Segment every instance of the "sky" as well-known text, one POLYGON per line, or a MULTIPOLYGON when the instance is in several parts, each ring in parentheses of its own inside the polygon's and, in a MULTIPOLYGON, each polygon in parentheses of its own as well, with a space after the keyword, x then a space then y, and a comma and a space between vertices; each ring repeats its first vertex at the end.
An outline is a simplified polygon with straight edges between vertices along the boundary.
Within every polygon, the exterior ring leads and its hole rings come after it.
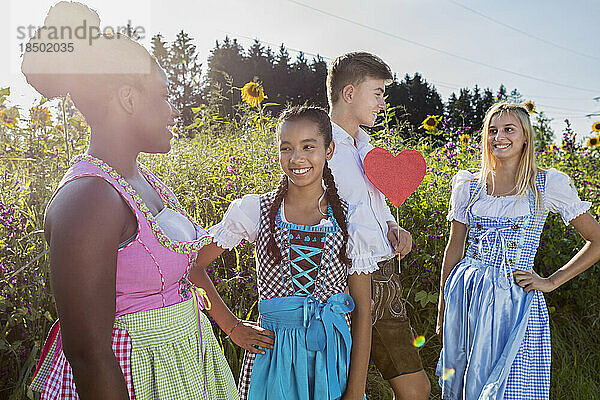
MULTIPOLYGON (((375 53, 385 60, 399 77, 417 72, 436 87, 445 102, 451 93, 466 87, 490 88, 495 92, 501 83, 509 89, 517 88, 525 100, 533 100, 537 109, 553 119, 551 125, 559 141, 568 117, 581 142, 591 135, 591 124, 600 119, 600 42, 599 38, 600 2, 596 0, 497 1, 479 0, 320 0, 220 0, 216 1, 192 0, 82 0, 100 15, 102 27, 124 26, 129 22, 144 29, 146 35, 140 42, 149 48, 152 35, 160 32, 169 43, 181 29, 193 38, 205 71, 210 50, 227 36, 236 38, 246 50, 256 38, 276 51, 283 42, 294 58, 300 50, 310 57, 319 53, 328 63, 344 52, 360 50, 375 53)), ((20 42, 17 30, 19 26, 41 26, 48 9, 56 0, 3 0, 9 10, 0 15, 0 62, 0 87, 11 87, 10 103, 27 108, 40 97, 19 72, 20 42)))

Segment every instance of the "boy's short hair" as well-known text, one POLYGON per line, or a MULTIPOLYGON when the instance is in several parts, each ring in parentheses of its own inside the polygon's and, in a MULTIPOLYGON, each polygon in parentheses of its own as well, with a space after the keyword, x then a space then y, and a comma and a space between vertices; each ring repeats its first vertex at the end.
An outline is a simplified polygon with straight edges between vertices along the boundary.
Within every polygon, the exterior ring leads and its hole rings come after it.
POLYGON ((345 86, 351 84, 356 86, 363 82, 367 77, 371 77, 385 80, 388 85, 393 79, 393 75, 389 66, 381 59, 377 56, 366 52, 352 52, 340 56, 336 58, 329 68, 326 82, 328 97, 330 108, 339 100, 340 93, 345 86))

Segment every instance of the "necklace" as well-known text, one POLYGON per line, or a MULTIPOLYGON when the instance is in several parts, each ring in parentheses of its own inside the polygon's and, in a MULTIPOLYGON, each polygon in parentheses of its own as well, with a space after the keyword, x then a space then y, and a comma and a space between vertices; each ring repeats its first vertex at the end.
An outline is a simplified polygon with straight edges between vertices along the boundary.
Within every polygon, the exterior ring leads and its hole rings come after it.
MULTIPOLYGON (((328 214, 322 211, 321 206, 321 202, 325 196, 326 192, 324 191, 322 195, 319 198, 317 204, 318 211, 319 211, 321 215, 326 216, 328 216, 328 214)), ((282 208, 284 208, 285 200, 286 199, 282 199, 282 208)), ((284 210, 283 212, 285 212, 284 210)))
MULTIPOLYGON (((494 193, 496 188, 495 189, 495 185, 492 185, 492 193, 489 194, 489 196, 496 197, 501 197, 506 196, 515 191, 516 187, 514 187, 509 191, 502 193, 494 193)), ((487 194, 488 183, 486 180, 486 192, 487 194)))
POLYGON ((489 196, 496 197, 503 197, 508 195, 512 195, 513 194, 510 194, 514 192, 514 188, 513 190, 503 193, 493 193, 489 196))
POLYGON ((497 197, 501 197, 509 195, 514 192, 516 188, 513 187, 511 190, 503 193, 494 193, 495 191, 495 187, 492 189, 494 189, 490 196, 497 197))

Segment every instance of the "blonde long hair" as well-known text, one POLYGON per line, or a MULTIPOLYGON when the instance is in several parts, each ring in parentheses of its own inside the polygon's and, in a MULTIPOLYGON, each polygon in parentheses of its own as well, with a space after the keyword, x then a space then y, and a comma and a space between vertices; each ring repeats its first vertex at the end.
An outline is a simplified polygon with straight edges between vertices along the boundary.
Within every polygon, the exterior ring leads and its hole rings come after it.
POLYGON ((542 195, 536 183, 536 176, 537 172, 540 168, 535 164, 534 140, 534 133, 529 114, 529 110, 523 105, 513 103, 499 102, 490 107, 486 113, 482 130, 481 141, 482 139, 481 165, 480 176, 476 193, 470 201, 469 208, 478 197, 480 193, 486 185, 487 177, 491 175, 492 179, 492 194, 495 187, 495 174, 497 165, 497 161, 492 152, 489 142, 489 127, 493 117, 506 113, 515 116, 519 120, 525 137, 525 145, 522 151, 515 179, 516 183, 514 188, 520 197, 526 196, 528 191, 534 195, 536 214, 540 211, 544 209, 544 205, 542 195))

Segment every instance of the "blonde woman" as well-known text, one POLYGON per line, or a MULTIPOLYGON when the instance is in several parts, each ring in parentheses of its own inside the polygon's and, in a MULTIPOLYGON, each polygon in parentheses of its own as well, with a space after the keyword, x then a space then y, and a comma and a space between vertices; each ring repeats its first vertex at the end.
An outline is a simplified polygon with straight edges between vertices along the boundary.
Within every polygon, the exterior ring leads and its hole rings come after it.
POLYGON ((554 169, 542 170, 535 165, 533 132, 527 108, 517 104, 499 103, 491 107, 485 116, 482 137, 481 170, 476 173, 460 170, 453 179, 449 213, 447 219, 452 223, 443 261, 438 320, 438 330, 443 346, 437 368, 443 399, 549 399, 551 350, 548 313, 542 292, 552 291, 591 266, 600 258, 600 225, 587 211, 591 204, 580 200, 568 176, 554 169), (540 237, 548 212, 559 212, 565 224, 571 223, 586 241, 585 245, 569 262, 547 278, 540 277, 532 268, 540 237))

